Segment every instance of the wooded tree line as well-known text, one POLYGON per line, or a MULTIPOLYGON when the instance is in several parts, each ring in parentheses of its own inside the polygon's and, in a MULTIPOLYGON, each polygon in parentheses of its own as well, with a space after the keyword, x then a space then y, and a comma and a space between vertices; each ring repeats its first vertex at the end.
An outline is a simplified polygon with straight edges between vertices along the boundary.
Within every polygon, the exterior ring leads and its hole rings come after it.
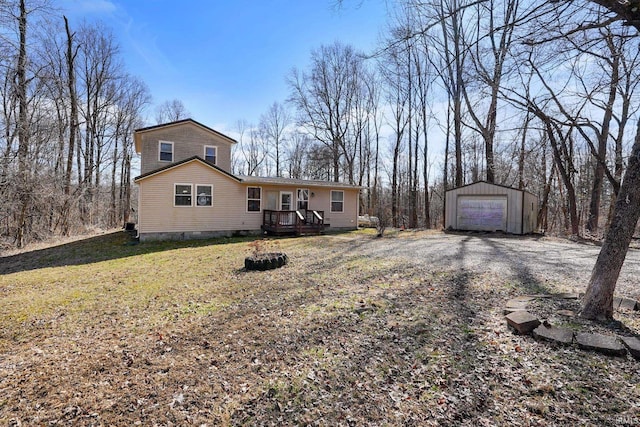
POLYGON ((125 73, 119 47, 109 29, 99 24, 83 24, 73 29, 66 19, 44 1, 13 0, 0 2, 0 95, 2 102, 0 114, 0 146, 2 150, 0 166, 0 225, 4 243, 22 247, 26 242, 58 234, 67 235, 88 227, 115 227, 127 220, 131 209, 132 139, 133 130, 142 124, 141 113, 151 97, 142 80, 125 73))
POLYGON ((608 11, 592 3, 557 3, 510 0, 470 1, 466 0, 397 1, 393 18, 376 52, 358 52, 350 45, 337 42, 312 51, 309 65, 286 76, 291 91, 288 101, 271 106, 257 127, 243 123, 235 170, 248 174, 274 174, 302 178, 342 180, 367 187, 361 203, 363 213, 388 215, 395 226, 434 227, 441 226, 444 190, 480 180, 526 189, 540 197, 539 226, 548 231, 601 237, 609 220, 627 159, 637 117, 640 50, 636 39, 637 29, 615 20, 608 11))
MULTIPOLYGON (((440 227, 445 190, 482 179, 531 191, 540 197, 539 225, 545 230, 562 233, 603 235, 626 166, 638 107, 638 48, 635 28, 621 24, 594 4, 524 2, 517 0, 402 0, 394 3, 388 27, 374 52, 361 52, 339 41, 312 50, 309 63, 291 71, 287 78, 291 96, 268 107, 256 125, 240 120, 233 135, 240 141, 234 152, 233 169, 238 174, 347 181, 367 188, 362 194, 362 212, 389 218, 394 226, 440 227)), ((101 24, 83 24, 74 28, 44 0, 13 0, 0 2, 1 159, 0 164, 0 228, 5 244, 18 245, 54 234, 68 235, 83 228, 121 226, 131 213, 133 130, 144 125, 143 113, 151 98, 143 82, 123 71, 122 57, 112 32, 101 24)), ((178 120, 188 115, 184 105, 174 100, 158 107, 156 121, 178 120)))

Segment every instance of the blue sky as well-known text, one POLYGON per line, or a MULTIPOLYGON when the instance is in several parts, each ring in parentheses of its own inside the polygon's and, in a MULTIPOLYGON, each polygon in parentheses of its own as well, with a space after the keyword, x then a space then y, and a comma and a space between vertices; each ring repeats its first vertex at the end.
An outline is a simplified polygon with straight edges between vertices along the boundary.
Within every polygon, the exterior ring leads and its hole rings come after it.
POLYGON ((194 119, 223 132, 233 133, 238 120, 243 119, 254 124, 274 101, 283 102, 289 96, 285 78, 293 67, 304 69, 308 66, 311 50, 338 40, 365 51, 373 50, 387 20, 387 0, 344 0, 342 7, 336 8, 333 0, 58 0, 73 25, 84 20, 101 20, 112 29, 121 46, 127 71, 142 78, 149 87, 154 101, 148 112, 149 125, 154 122, 154 106, 167 100, 181 99, 194 119))

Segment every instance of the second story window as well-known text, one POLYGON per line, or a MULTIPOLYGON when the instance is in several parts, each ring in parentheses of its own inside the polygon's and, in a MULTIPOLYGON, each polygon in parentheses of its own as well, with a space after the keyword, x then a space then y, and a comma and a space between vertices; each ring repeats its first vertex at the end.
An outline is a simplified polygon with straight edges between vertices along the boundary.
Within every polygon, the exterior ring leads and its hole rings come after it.
POLYGON ((213 146, 205 146, 204 149, 204 156, 205 160, 213 164, 217 164, 217 147, 213 146))
POLYGON ((173 160, 173 142, 160 141, 159 144, 159 160, 162 161, 172 162, 173 160))

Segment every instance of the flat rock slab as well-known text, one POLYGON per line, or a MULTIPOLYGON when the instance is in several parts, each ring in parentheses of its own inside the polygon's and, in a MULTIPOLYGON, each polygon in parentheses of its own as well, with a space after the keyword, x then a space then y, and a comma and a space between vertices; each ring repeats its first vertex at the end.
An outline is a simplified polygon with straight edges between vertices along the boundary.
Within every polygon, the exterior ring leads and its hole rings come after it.
POLYGON ((621 337, 622 340, 624 344, 628 349, 632 356, 636 359, 640 359, 640 341, 638 338, 634 337, 621 337))
POLYGON ((585 333, 578 333, 576 336, 576 340, 580 348, 587 350, 591 350, 608 355, 617 356, 624 356, 626 353, 626 349, 617 337, 599 334, 585 333))
POLYGON ((529 301, 532 301, 527 299, 523 300, 518 298, 515 298, 508 301, 507 302, 505 307, 508 309, 526 309, 527 306, 529 301))
POLYGON ((558 309, 557 314, 565 317, 575 317, 575 312, 571 310, 559 310, 558 309))
POLYGON ((580 297, 578 293, 562 293, 554 295, 554 297, 561 299, 579 299, 579 297, 580 297))
POLYGON ((508 325, 515 329, 519 334, 528 334, 536 328, 541 323, 538 319, 530 313, 522 310, 509 313, 506 318, 508 325))
POLYGON ((518 311, 526 311, 526 308, 513 308, 507 307, 503 309, 503 314, 506 315, 518 311))
POLYGON ((511 301, 519 301, 528 302, 537 299, 537 297, 528 295, 523 295, 525 296, 519 296, 512 299, 511 301))
POLYGON ((638 305, 638 301, 628 298, 620 298, 620 303, 618 307, 619 309, 631 311, 637 310, 638 305))
POLYGON ((537 328, 533 330, 533 334, 534 338, 562 345, 571 345, 573 341, 574 333, 570 330, 566 328, 547 326, 541 323, 537 328))

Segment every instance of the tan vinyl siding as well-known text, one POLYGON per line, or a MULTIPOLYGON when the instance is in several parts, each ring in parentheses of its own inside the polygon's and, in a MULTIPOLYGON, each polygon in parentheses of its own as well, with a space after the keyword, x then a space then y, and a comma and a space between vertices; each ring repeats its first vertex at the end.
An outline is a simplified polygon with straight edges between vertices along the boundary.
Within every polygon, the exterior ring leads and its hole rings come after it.
POLYGON ((325 222, 333 229, 357 229, 358 204, 359 188, 336 188, 344 193, 344 212, 330 212, 332 187, 324 187, 284 185, 262 185, 255 182, 247 183, 238 181, 197 160, 192 160, 176 167, 139 179, 139 221, 138 228, 140 235, 159 233, 190 233, 250 231, 260 232, 263 218, 263 211, 266 207, 268 192, 274 192, 279 196, 281 192, 289 192, 293 194, 292 207, 297 206, 297 188, 309 188, 309 209, 325 212, 325 222), (198 185, 213 185, 211 207, 195 207, 195 195, 193 206, 174 206, 174 184, 191 184, 194 192, 198 185), (248 212, 247 207, 247 187, 261 187, 261 212, 248 212))
POLYGON ((199 162, 193 161, 176 168, 149 177, 139 182, 140 190, 139 210, 140 218, 139 230, 140 234, 149 233, 189 232, 251 230, 259 230, 262 223, 262 214, 250 213, 246 212, 246 186, 199 162), (191 207, 174 206, 174 187, 176 183, 190 183, 194 185, 194 192, 196 185, 213 185, 212 206, 208 207, 191 206, 191 207))
MULTIPOLYGON (((359 189, 351 189, 339 188, 334 190, 344 191, 344 211, 340 213, 330 211, 331 203, 331 194, 332 188, 328 187, 298 186, 282 186, 249 184, 243 184, 246 186, 260 186, 262 189, 262 202, 261 209, 266 209, 266 205, 267 201, 266 196, 268 192, 275 192, 279 196, 281 192, 293 192, 293 210, 297 205, 297 190, 300 188, 309 188, 309 210, 324 211, 324 222, 328 224, 333 228, 345 229, 349 228, 356 229, 357 227, 359 189)), ((259 219, 263 220, 261 214, 259 219)))
POLYGON ((343 212, 331 212, 331 188, 310 188, 310 193, 309 204, 309 209, 314 210, 323 210, 325 214, 325 223, 329 224, 331 228, 345 229, 350 228, 354 229, 357 228, 358 207, 358 201, 359 189, 347 189, 339 188, 334 190, 344 191, 344 208, 343 212))
POLYGON ((344 212, 331 212, 331 187, 326 184, 315 186, 311 183, 307 185, 261 184, 255 181, 249 182, 242 182, 194 158, 193 160, 139 179, 138 230, 141 237, 156 235, 172 235, 179 238, 181 233, 186 238, 218 232, 260 232, 263 218, 263 210, 267 208, 267 195, 271 193, 277 196, 278 201, 282 192, 293 193, 292 210, 297 206, 297 191, 300 187, 309 189, 309 210, 324 211, 325 224, 329 224, 331 229, 357 229, 359 188, 334 188, 344 192, 344 212), (192 206, 175 206, 175 184, 188 184, 192 186, 192 206), (247 208, 247 187, 259 187, 261 191, 260 212, 249 212, 247 208), (200 186, 212 186, 212 206, 196 206, 196 188, 200 186))
POLYGON ((204 146, 217 146, 217 166, 230 173, 231 168, 231 143, 222 137, 208 131, 195 124, 186 122, 175 126, 164 127, 140 133, 141 141, 141 175, 177 162, 196 156, 204 158, 204 146), (159 161, 159 141, 173 142, 173 162, 159 161))

